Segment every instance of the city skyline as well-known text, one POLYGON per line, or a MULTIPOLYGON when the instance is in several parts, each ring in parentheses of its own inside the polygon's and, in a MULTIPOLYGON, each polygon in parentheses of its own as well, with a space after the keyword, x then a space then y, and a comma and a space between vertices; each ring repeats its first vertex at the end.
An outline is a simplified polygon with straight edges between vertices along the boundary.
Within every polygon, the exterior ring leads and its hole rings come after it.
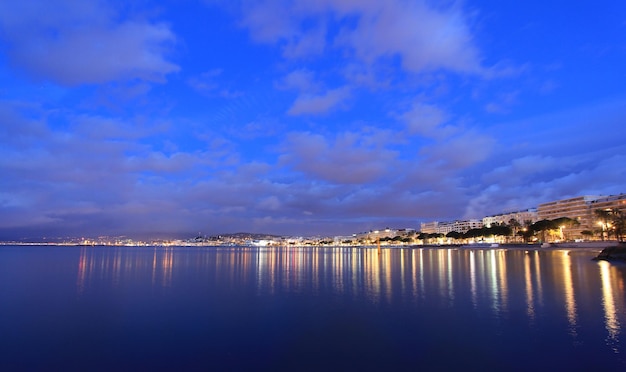
POLYGON ((340 234, 391 226, 416 226, 425 221, 480 218, 580 195, 620 195, 626 175, 626 146, 623 141, 626 100, 626 5, 611 1, 568 3, 557 1, 504 4, 482 1, 298 1, 144 1, 130 6, 108 1, 24 1, 0 4, 0 205, 0 241, 35 236, 91 235, 186 236, 201 231, 207 235, 244 231, 286 235, 340 234))

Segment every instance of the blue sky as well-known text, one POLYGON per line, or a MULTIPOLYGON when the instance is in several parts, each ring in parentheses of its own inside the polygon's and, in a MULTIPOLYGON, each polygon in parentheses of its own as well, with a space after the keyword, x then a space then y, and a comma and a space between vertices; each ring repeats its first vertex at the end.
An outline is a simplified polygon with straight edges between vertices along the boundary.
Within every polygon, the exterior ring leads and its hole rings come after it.
POLYGON ((0 239, 64 236, 120 235, 161 237, 246 231, 301 235, 344 234, 385 227, 418 227, 421 221, 472 218, 533 207, 543 202, 586 194, 620 194, 626 179, 626 3, 619 1, 408 1, 396 0, 134 1, 130 5, 115 1, 25 0, 0 4, 0 239))

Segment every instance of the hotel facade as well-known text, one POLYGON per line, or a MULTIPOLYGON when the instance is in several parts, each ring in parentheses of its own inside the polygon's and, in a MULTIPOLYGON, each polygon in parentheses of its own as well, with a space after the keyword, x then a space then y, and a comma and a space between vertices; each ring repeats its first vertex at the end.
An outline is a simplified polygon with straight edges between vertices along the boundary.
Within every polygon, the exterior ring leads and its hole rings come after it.
POLYGON ((421 233, 439 233, 446 234, 452 231, 464 233, 473 228, 489 227, 495 224, 508 224, 513 219, 523 226, 529 222, 534 223, 540 220, 552 220, 565 217, 575 220, 578 224, 570 226, 563 226, 561 230, 564 238, 569 240, 589 238, 581 232, 586 231, 597 232, 599 228, 595 210, 611 210, 616 209, 626 214, 626 194, 605 196, 587 195, 553 201, 541 204, 537 207, 515 212, 505 213, 485 217, 481 220, 450 221, 446 222, 434 221, 421 223, 421 233))

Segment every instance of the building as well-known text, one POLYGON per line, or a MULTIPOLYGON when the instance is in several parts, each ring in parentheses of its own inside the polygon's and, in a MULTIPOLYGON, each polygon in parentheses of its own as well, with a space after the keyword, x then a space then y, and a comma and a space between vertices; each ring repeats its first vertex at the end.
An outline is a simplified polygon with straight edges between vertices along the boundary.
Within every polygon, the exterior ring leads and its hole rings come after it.
POLYGON ((432 222, 421 223, 420 226, 420 232, 423 233, 428 234, 432 234, 437 233, 437 231, 439 223, 438 221, 430 221, 432 222))
POLYGON ((602 210, 617 209, 626 214, 626 194, 621 194, 619 195, 613 195, 599 198, 591 202, 590 205, 591 213, 593 214, 595 210, 600 209, 602 210))
POLYGON ((588 228, 593 225, 593 219, 591 213, 591 203, 601 198, 601 196, 580 196, 577 197, 544 203, 539 205, 537 211, 539 220, 552 220, 563 217, 570 218, 578 221, 581 227, 588 228))
POLYGON ((484 217, 482 220, 484 226, 489 227, 495 224, 499 224, 500 225, 504 224, 509 225, 511 220, 516 220, 523 227, 528 220, 531 224, 539 220, 538 213, 536 208, 530 208, 525 210, 507 213, 484 217))
MULTIPOLYGON (((595 223, 594 227, 601 229, 602 240, 605 236, 610 237, 611 223, 616 221, 604 221, 595 214, 597 210, 607 211, 616 210, 621 212, 622 216, 626 216, 626 194, 622 194, 618 195, 613 195, 597 199, 590 204, 590 212, 594 219, 595 223)), ((624 234, 624 228, 622 224, 622 227, 617 229, 615 233, 620 235, 624 234)), ((611 227, 614 229, 617 227, 615 226, 611 227)), ((595 231, 592 228, 591 231, 595 231)), ((619 238, 616 235, 615 238, 619 238)))
POLYGON ((482 220, 474 219, 468 220, 459 220, 443 222, 435 221, 430 222, 421 224, 421 232, 430 234, 434 233, 438 233, 446 235, 447 233, 455 231, 455 232, 464 233, 471 229, 478 228, 482 228, 483 224, 482 220))
POLYGON ((587 195, 540 204, 538 207, 538 216, 539 220, 553 220, 559 218, 566 217, 577 221, 579 224, 575 226, 567 226, 562 229, 566 239, 576 239, 583 238, 582 231, 587 230, 593 230, 595 221, 592 210, 592 203, 597 200, 606 197, 598 196, 593 196, 587 195))
POLYGON ((352 239, 360 240, 366 242, 372 243, 377 241, 379 239, 389 238, 393 238, 397 236, 397 235, 401 235, 400 230, 386 228, 381 230, 372 230, 365 232, 361 232, 353 235, 352 239))

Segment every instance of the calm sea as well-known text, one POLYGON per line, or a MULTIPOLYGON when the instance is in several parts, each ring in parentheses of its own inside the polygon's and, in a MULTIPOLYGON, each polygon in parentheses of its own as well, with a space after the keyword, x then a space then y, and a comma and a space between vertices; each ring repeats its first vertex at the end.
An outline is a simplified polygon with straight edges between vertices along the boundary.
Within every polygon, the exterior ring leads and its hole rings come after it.
POLYGON ((567 250, 387 248, 380 255, 375 248, 53 247, 0 246, 0 370, 86 370, 255 370, 388 370, 626 370, 626 264, 590 261, 599 251, 585 249, 567 250))

